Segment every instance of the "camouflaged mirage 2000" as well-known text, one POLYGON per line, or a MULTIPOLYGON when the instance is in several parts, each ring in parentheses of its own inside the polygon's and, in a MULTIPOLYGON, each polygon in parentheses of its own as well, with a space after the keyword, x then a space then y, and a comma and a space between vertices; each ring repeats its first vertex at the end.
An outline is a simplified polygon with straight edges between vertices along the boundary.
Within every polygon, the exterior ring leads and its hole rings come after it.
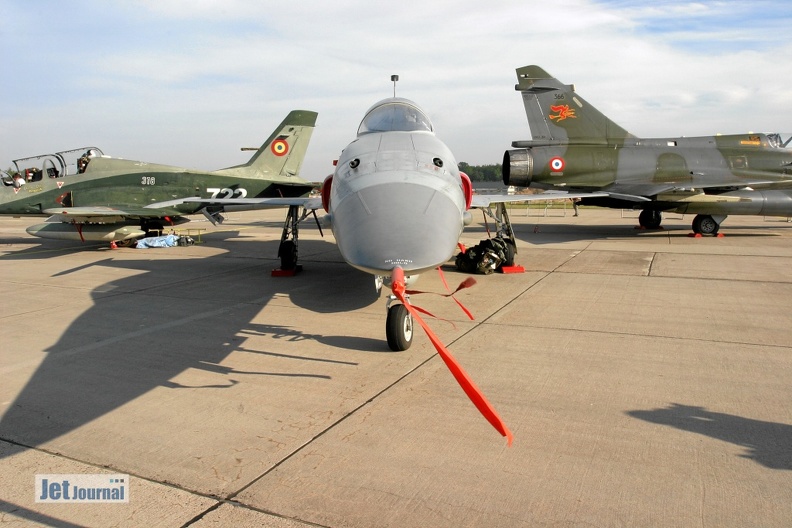
POLYGON ((616 208, 641 209, 639 224, 647 229, 660 227, 663 210, 696 215, 691 226, 696 234, 716 234, 726 215, 792 216, 792 191, 783 189, 792 188, 792 150, 787 147, 791 141, 778 134, 754 133, 703 137, 643 138, 636 137, 609 119, 576 93, 573 85, 564 85, 538 66, 526 66, 516 70, 518 81, 515 89, 521 92, 532 136, 532 140, 512 142, 513 150, 506 151, 503 160, 503 178, 505 184, 568 191, 596 191, 598 196, 582 197, 582 204, 616 208))

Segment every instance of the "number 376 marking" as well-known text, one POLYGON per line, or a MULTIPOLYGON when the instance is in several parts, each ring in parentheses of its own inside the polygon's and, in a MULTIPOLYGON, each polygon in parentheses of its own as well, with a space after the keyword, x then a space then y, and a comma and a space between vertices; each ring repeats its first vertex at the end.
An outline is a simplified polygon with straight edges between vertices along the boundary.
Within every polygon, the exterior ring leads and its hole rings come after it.
POLYGON ((247 194, 246 189, 242 188, 233 189, 229 188, 207 188, 207 192, 211 193, 211 199, 218 198, 224 199, 241 198, 245 198, 247 194))

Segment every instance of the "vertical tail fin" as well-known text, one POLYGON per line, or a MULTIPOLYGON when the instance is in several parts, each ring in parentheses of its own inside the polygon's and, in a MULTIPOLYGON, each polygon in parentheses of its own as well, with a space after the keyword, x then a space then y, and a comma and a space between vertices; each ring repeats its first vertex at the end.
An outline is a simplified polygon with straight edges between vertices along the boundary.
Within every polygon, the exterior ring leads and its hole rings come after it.
POLYGON ((538 66, 526 66, 516 70, 518 82, 514 89, 521 92, 533 140, 545 141, 558 140, 592 143, 607 143, 611 140, 620 140, 635 137, 605 116, 576 93, 573 85, 565 85, 538 66))
POLYGON ((215 171, 216 174, 241 176, 249 178, 258 178, 284 182, 294 181, 303 182, 298 176, 317 118, 317 112, 302 110, 293 110, 286 117, 250 159, 247 163, 215 171))

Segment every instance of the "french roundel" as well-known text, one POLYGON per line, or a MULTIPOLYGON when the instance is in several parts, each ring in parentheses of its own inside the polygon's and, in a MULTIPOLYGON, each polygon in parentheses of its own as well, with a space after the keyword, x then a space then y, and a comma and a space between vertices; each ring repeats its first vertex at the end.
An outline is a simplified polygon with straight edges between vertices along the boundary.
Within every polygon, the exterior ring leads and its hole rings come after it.
POLYGON ((551 159, 549 164, 551 169, 555 172, 559 172, 563 170, 565 165, 563 158, 559 157, 555 157, 551 159))
POLYGON ((277 156, 282 156, 288 153, 289 149, 289 145, 286 141, 281 139, 276 139, 271 145, 271 152, 277 156))

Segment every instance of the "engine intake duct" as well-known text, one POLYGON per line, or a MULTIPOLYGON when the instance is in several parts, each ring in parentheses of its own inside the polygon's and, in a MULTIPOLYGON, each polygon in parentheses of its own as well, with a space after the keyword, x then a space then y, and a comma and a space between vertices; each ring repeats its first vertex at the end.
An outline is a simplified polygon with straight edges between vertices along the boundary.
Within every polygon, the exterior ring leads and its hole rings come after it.
POLYGON ((505 151, 503 159, 502 168, 503 181, 505 185, 510 186, 527 187, 531 183, 533 172, 533 157, 529 149, 517 149, 505 151))

